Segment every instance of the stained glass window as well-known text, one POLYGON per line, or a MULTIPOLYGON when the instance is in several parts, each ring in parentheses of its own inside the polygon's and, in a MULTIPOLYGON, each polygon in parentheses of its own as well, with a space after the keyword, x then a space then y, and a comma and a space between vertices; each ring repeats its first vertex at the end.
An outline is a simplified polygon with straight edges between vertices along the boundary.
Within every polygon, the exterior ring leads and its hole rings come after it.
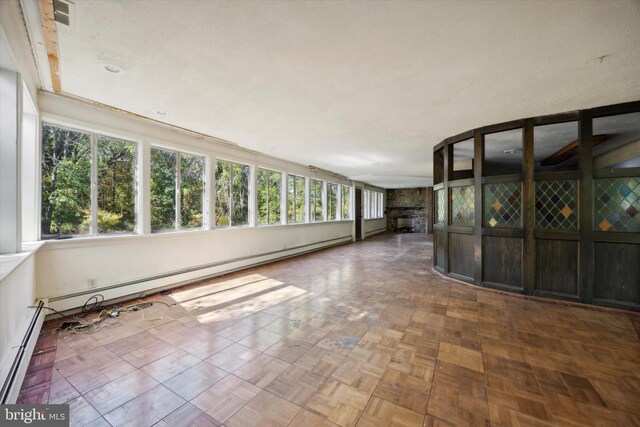
POLYGON ((455 187, 450 189, 451 199, 451 225, 469 226, 473 226, 474 222, 475 209, 474 196, 474 186, 463 186, 461 187, 455 187))
POLYGON ((596 179, 594 189, 594 226, 596 231, 640 232, 640 177, 628 177, 624 178, 618 178, 596 179))

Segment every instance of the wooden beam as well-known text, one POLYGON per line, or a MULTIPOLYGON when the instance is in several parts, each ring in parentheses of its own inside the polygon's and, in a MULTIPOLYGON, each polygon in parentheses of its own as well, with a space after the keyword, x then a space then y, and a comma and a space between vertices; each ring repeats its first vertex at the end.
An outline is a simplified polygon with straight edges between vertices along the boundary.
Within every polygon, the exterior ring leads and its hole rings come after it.
POLYGON ((59 94, 62 91, 61 86, 59 66, 58 46, 56 26, 53 5, 53 0, 38 0, 41 21, 50 68, 52 82, 54 91, 59 94))
MULTIPOLYGON (((574 140, 574 141, 564 147, 551 155, 545 159, 541 162, 541 166, 554 166, 565 161, 572 157, 576 156, 578 153, 578 140, 574 140)), ((606 140, 606 135, 593 135, 593 145, 594 147, 602 143, 606 140)))
POLYGON ((606 168, 618 163, 635 158, 640 156, 640 140, 637 140, 620 147, 614 149, 602 154, 594 159, 594 169, 599 169, 606 168))

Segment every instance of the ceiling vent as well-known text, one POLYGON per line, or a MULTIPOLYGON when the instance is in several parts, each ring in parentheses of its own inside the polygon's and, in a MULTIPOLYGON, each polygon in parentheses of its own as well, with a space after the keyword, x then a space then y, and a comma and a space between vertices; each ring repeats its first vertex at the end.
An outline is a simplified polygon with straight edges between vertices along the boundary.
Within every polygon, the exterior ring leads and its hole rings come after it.
POLYGON ((70 25, 70 21, 71 7, 70 3, 62 0, 53 0, 53 5, 55 21, 62 24, 68 26, 70 25))

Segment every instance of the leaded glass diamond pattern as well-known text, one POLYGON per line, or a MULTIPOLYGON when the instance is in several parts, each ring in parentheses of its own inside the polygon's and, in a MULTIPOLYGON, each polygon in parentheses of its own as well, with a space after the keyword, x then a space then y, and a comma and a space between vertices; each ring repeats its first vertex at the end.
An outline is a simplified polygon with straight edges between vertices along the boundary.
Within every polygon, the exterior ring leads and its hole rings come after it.
POLYGON ((640 177, 627 177, 623 178, 616 178, 596 179, 594 189, 594 227, 596 231, 640 232, 640 177))
POLYGON ((475 209, 474 200, 474 186, 463 186, 461 187, 454 187, 450 189, 451 199, 451 225, 468 226, 474 226, 474 220, 475 209))
POLYGON ((554 181, 544 181, 536 182, 536 200, 535 204, 536 212, 536 228, 541 229, 570 230, 577 230, 578 219, 577 214, 577 180, 556 180, 554 181))
POLYGON ((498 228, 521 228, 521 183, 502 183, 500 184, 484 184, 484 218, 485 226, 498 228))
POLYGON ((435 191, 436 195, 436 214, 435 216, 436 220, 436 224, 440 224, 444 223, 444 190, 440 189, 442 190, 437 190, 435 191))

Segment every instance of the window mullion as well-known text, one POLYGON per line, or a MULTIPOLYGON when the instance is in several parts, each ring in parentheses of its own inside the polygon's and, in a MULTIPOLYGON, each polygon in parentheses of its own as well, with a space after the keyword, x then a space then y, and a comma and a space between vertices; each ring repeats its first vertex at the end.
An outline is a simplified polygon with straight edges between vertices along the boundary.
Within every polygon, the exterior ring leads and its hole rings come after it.
POLYGON ((269 198, 270 192, 270 177, 271 171, 267 170, 266 173, 266 224, 270 224, 270 196, 269 198))
POLYGON ((97 137, 95 133, 90 133, 91 154, 90 171, 91 175, 90 202, 90 217, 91 221, 90 226, 90 235, 98 235, 98 160, 97 137))
POLYGON ((233 226, 233 216, 234 211, 233 196, 234 169, 234 163, 229 162, 229 168, 230 172, 229 177, 230 175, 228 194, 229 200, 228 204, 229 208, 229 219, 228 217, 229 226, 233 226))
POLYGON ((176 204, 175 221, 175 229, 180 231, 181 225, 181 153, 176 152, 176 192, 175 190, 176 197, 176 201, 175 206, 176 204))

